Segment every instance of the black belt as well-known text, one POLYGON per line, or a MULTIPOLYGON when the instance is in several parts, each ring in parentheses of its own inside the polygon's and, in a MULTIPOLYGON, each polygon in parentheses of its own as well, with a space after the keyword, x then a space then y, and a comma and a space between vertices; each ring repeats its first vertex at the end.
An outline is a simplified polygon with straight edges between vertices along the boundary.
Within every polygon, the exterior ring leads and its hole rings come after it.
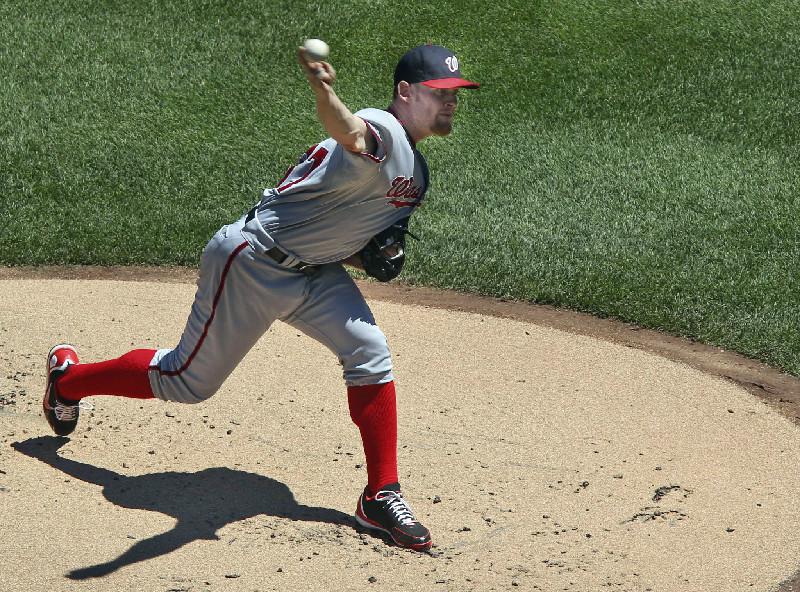
MULTIPOLYGON (((317 266, 301 261, 297 261, 289 265, 283 264, 290 256, 277 246, 274 247, 266 251, 265 254, 279 264, 289 269, 301 271, 304 273, 312 273, 316 270, 317 266)), ((245 223, 247 223, 254 219, 257 211, 257 206, 249 211, 245 219, 245 223)))
POLYGON ((278 247, 276 246, 264 252, 265 254, 281 265, 289 269, 293 269, 307 273, 315 271, 317 266, 301 261, 297 261, 289 265, 283 263, 290 256, 283 251, 278 247))

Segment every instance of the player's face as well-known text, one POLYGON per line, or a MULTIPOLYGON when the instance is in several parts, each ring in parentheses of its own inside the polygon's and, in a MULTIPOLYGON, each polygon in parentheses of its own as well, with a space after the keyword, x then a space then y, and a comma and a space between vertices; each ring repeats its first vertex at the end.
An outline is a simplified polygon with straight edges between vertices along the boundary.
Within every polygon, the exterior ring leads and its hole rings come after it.
POLYGON ((417 87, 421 113, 433 135, 446 136, 452 131, 453 119, 458 103, 458 89, 433 89, 419 83, 417 87))

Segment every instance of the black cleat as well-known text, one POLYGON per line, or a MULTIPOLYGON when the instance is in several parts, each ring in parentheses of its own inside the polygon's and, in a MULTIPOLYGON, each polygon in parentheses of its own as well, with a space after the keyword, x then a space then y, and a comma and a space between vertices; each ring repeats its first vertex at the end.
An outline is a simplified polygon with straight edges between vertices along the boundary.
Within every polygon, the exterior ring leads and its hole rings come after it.
POLYGON ((46 389, 43 400, 43 409, 45 417, 55 433, 60 436, 66 436, 74 430, 77 424, 79 413, 79 401, 66 401, 58 397, 56 386, 57 381, 67 370, 70 365, 79 363, 78 354, 72 345, 61 344, 53 347, 48 355, 47 366, 48 375, 46 389))
POLYGON ((399 484, 392 484, 385 487, 372 498, 366 488, 359 498, 355 515, 357 522, 363 527, 387 533, 398 546, 419 551, 424 551, 430 549, 432 542, 429 530, 416 519, 409 505, 403 498, 399 490, 399 484))

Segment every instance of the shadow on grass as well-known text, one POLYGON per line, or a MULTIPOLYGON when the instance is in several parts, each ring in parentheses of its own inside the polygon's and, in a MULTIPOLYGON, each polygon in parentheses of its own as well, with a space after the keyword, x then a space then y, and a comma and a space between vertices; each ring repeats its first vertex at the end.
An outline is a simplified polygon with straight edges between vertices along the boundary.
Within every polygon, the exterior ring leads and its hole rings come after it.
POLYGON ((177 522, 172 530, 138 542, 117 558, 111 561, 71 571, 66 576, 74 581, 105 576, 123 567, 167 554, 197 540, 218 540, 216 532, 226 525, 262 514, 302 521, 322 522, 353 527, 357 526, 352 516, 330 508, 305 506, 297 503, 290 489, 283 483, 257 474, 221 467, 210 468, 194 473, 166 472, 135 476, 126 476, 113 471, 68 459, 57 454, 58 449, 68 442, 69 438, 45 436, 11 444, 15 450, 45 463, 77 479, 103 487, 103 494, 109 501, 120 507, 158 512, 175 518, 177 522))

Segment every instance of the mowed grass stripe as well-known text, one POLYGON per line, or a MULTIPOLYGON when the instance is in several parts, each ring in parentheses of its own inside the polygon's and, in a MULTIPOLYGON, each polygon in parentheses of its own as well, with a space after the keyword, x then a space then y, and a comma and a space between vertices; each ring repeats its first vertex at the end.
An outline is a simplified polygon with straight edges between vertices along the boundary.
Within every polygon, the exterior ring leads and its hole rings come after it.
POLYGON ((4 2, 0 7, 0 106, 0 223, 0 262, 11 265, 57 263, 194 265, 212 231, 244 212, 305 148, 325 135, 314 115, 313 100, 294 61, 294 47, 310 35, 328 40, 339 76, 338 91, 351 108, 389 104, 392 63, 409 45, 430 40, 456 49, 467 76, 483 82, 483 89, 464 94, 454 136, 423 143, 433 172, 430 199, 411 226, 425 240, 412 244, 405 277, 409 281, 579 309, 701 339, 800 373, 797 297, 799 96, 800 92, 800 10, 794 2, 682 1, 465 2, 427 3, 365 2, 320 3, 188 1, 178 2, 4 2))

